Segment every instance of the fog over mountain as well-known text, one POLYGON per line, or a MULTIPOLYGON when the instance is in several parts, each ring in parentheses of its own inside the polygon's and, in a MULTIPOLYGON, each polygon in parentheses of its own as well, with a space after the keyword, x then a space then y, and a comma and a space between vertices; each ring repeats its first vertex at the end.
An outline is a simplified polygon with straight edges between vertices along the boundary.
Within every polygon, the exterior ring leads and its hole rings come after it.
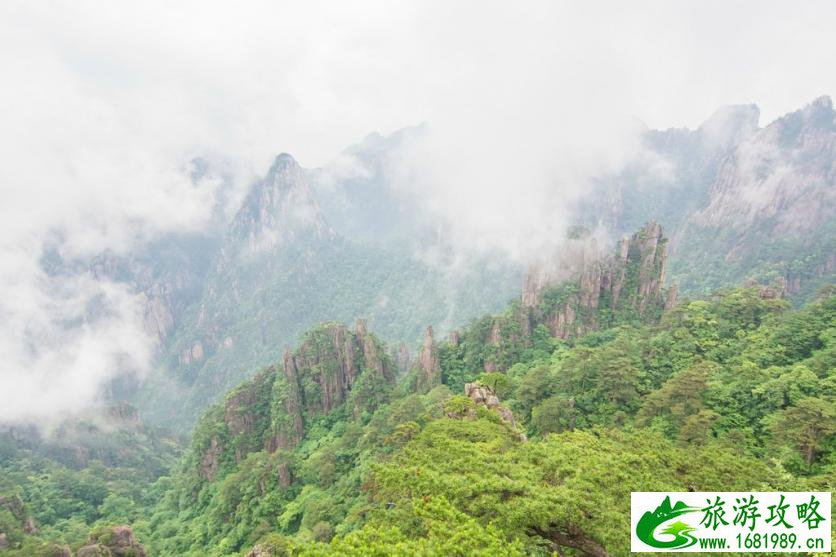
POLYGON ((836 446, 836 55, 836 2, 612 0, 286 2, 7 0, 0 9, 0 557, 274 557, 396 555, 619 556, 648 547, 828 551, 836 446), (715 520, 697 523, 699 504, 708 498, 715 520))
MULTIPOLYGON (((814 190, 832 192, 832 108, 829 101, 815 101, 829 120, 805 135, 757 129, 835 90, 832 2, 809 2, 790 10, 780 3, 738 4, 710 3, 698 11, 687 3, 603 4, 591 11, 573 3, 532 3, 523 11, 505 3, 396 3, 277 5, 250 3, 231 14, 216 3, 122 5, 9 2, 0 9, 0 63, 7 83, 0 93, 0 188, 0 393, 16 393, 0 406, 0 422, 46 424, 139 388, 138 401, 165 391, 190 399, 193 413, 279 353, 314 321, 368 317, 384 337, 414 349, 429 321, 444 332, 515 297, 527 266, 560 249, 570 225, 584 223, 608 246, 644 218, 669 219, 682 238, 673 235, 673 273, 678 273, 676 245, 694 230, 743 213, 753 222, 776 207, 760 203, 777 192, 789 214, 801 207, 781 173, 816 157, 814 190), (682 187, 711 199, 706 207, 697 194, 659 216, 635 211, 623 176, 635 185, 682 187), (615 191, 625 199, 612 219, 584 218, 584 207, 600 207, 615 191), (764 163, 775 178, 751 182, 741 172, 759 172, 764 163), (756 103, 760 110, 736 108, 706 120, 720 106, 756 103), (314 286, 334 298, 304 299, 314 286), (825 155, 815 154, 805 137, 819 142, 825 155), (723 200, 752 201, 743 209, 723 200), (736 165, 723 158, 735 148, 736 165), (243 312, 261 306, 265 315, 243 312), (293 238, 293 251, 279 249, 293 238)), ((832 193, 823 200, 817 223, 832 219, 832 193)))

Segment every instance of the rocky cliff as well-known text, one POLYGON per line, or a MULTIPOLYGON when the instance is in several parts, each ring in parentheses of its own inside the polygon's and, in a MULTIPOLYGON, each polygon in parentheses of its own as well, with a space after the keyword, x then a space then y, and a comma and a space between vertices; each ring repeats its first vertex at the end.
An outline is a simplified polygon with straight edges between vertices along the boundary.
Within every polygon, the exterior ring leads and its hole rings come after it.
POLYGON ((477 382, 475 383, 466 383, 464 389, 465 395, 477 406, 481 406, 497 413, 504 424, 512 430, 518 436, 521 441, 526 441, 527 437, 515 419, 512 411, 507 407, 502 405, 495 391, 489 386, 477 382))
POLYGON ((622 322, 632 322, 657 319, 666 307, 672 307, 676 300, 676 287, 664 288, 667 265, 667 242, 660 224, 652 220, 631 236, 618 241, 614 254, 607 257, 600 256, 596 241, 588 234, 579 234, 568 243, 568 247, 554 262, 533 267, 525 278, 520 300, 501 314, 480 319, 462 333, 454 332, 455 343, 448 341, 442 348, 465 369, 483 369, 487 371, 504 371, 511 362, 518 361, 522 351, 531 348, 546 336, 564 339, 581 335, 592 330, 622 322))
POLYGON ((415 388, 418 393, 425 393, 441 383, 441 372, 436 343, 433 334, 433 327, 428 325, 419 356, 413 368, 415 375, 415 388))
POLYGON ((296 444, 304 434, 305 423, 311 418, 328 413, 350 400, 352 414, 357 418, 365 405, 376 402, 376 393, 363 393, 371 398, 364 400, 362 395, 351 397, 352 391, 363 375, 366 386, 380 387, 393 384, 395 378, 394 367, 383 347, 375 337, 368 332, 365 321, 360 320, 352 333, 342 324, 329 324, 316 328, 306 336, 301 346, 294 352, 287 351, 283 360, 283 373, 280 378, 279 389, 283 391, 283 408, 290 421, 286 426, 280 427, 274 432, 275 446, 281 448, 289 448, 296 444))
POLYGON ((569 268, 569 279, 561 282, 532 277, 538 270, 531 271, 526 279, 522 295, 523 319, 530 321, 523 328, 529 331, 536 322, 546 323, 552 336, 562 338, 577 335, 598 327, 601 321, 611 321, 614 315, 626 313, 642 317, 649 311, 656 311, 675 302, 675 292, 663 290, 667 261, 666 240, 660 225, 654 220, 630 237, 620 240, 613 255, 605 258, 590 256, 595 253, 594 242, 593 247, 578 251, 580 257, 564 264, 569 268))
MULTIPOLYGON (((156 423, 189 425, 210 402, 261 368, 283 358, 282 350, 311 326, 329 320, 349 322, 366 315, 374 329, 389 340, 412 343, 421 337, 423 323, 463 320, 501 306, 520 276, 493 265, 493 281, 483 281, 483 261, 450 272, 443 264, 421 257, 420 249, 394 231, 374 228, 385 221, 399 229, 404 222, 396 199, 383 193, 392 186, 383 177, 342 180, 327 191, 313 189, 323 171, 304 170, 289 154, 279 154, 264 177, 253 182, 238 210, 217 234, 220 238, 196 300, 184 311, 169 313, 167 302, 149 302, 150 329, 165 330, 165 349, 160 377, 153 376, 142 385, 139 399, 144 415, 156 423), (338 194, 333 187, 351 198, 346 212, 332 211, 326 216, 318 204, 323 199, 327 205, 338 194), (339 234, 331 225, 332 216, 340 225, 339 234), (362 229, 346 224, 355 218, 362 229)), ((408 372, 413 362, 405 349, 395 359, 402 372, 408 372)), ((339 397, 339 390, 332 385, 328 392, 339 397)), ((401 230, 420 234, 409 226, 401 230)))
POLYGON ((745 278, 786 281, 788 295, 805 290, 809 296, 819 284, 833 276, 836 247, 836 171, 832 162, 836 156, 836 121, 831 98, 821 97, 800 110, 793 112, 750 134, 723 159, 710 185, 707 203, 688 217, 674 238, 674 271, 686 289, 703 293, 711 287, 745 278))
POLYGON ((312 193, 307 174, 293 157, 285 152, 277 156, 265 177, 253 185, 233 221, 224 243, 218 264, 222 266, 228 263, 230 259, 241 253, 245 255, 272 249, 281 244, 290 242, 301 236, 334 237, 334 232, 327 224, 312 193))
POLYGON ((615 175, 598 177, 592 192, 581 200, 576 212, 578 221, 592 228, 601 227, 617 235, 631 230, 650 219, 658 220, 670 234, 670 275, 687 295, 703 296, 715 289, 752 279, 762 282, 786 282, 786 293, 799 301, 812 297, 819 286, 833 280, 836 255, 836 212, 833 161, 836 154, 836 128, 831 98, 822 96, 801 109, 785 115, 761 128, 758 123, 759 111, 753 104, 723 107, 696 129, 647 130, 643 136, 643 154, 615 175))
MULTIPOLYGON (((395 380, 395 367, 384 346, 367 328, 365 321, 359 320, 353 331, 340 323, 328 323, 317 327, 307 333, 296 350, 286 351, 280 363, 267 368, 229 394, 222 405, 216 406, 198 425, 195 435, 195 453, 193 463, 200 477, 211 481, 227 467, 236 465, 249 453, 262 450, 272 452, 294 448, 303 438, 309 423, 332 412, 343 411, 350 417, 359 419, 365 411, 372 410, 386 399, 395 380)), ((290 470, 285 466, 282 473, 289 478, 290 470)))

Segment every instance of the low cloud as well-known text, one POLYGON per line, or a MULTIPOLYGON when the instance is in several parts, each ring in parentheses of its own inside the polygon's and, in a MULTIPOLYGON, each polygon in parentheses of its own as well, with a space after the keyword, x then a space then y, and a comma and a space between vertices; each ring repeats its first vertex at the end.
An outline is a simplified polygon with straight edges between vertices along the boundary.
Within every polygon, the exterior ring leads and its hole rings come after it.
POLYGON ((279 151, 291 152, 306 168, 324 165, 345 147, 374 129, 385 133, 419 122, 430 122, 424 138, 399 154, 393 183, 414 195, 424 209, 444 222, 447 238, 468 250, 499 251, 522 260, 562 236, 572 201, 589 187, 589 178, 638 157, 635 117, 651 126, 694 126, 721 104, 759 101, 767 120, 835 87, 831 66, 833 2, 810 2, 791 8, 780 2, 757 4, 647 2, 642 8, 622 3, 534 2, 521 9, 506 2, 418 2, 314 3, 290 6, 258 1, 239 6, 209 2, 109 4, 82 2, 33 3, 13 0, 0 7, 0 65, 5 81, 0 93, 0 292, 0 421, 41 420, 81 408, 93 401, 109 378, 127 369, 141 373, 153 364, 154 341, 143 334, 135 297, 126 286, 85 274, 50 274, 42 264, 47 245, 65 260, 82 260, 105 250, 119 255, 167 232, 204 229, 216 213, 218 180, 191 181, 188 161, 201 156, 223 172, 227 186, 221 213, 228 215, 243 190, 279 151))

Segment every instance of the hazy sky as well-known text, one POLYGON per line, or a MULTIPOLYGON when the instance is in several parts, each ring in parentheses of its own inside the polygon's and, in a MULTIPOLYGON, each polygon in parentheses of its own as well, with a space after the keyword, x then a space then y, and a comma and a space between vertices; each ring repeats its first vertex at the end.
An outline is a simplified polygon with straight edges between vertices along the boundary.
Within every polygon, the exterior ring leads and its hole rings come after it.
POLYGON ((326 164, 345 147, 373 131, 388 132, 425 121, 432 125, 431 140, 414 155, 425 172, 417 185, 428 192, 429 205, 441 211, 457 207, 462 236, 513 249, 520 241, 559 223, 560 200, 578 193, 589 174, 614 167, 633 153, 637 120, 653 127, 696 126, 722 104, 758 103, 763 123, 836 89, 836 2, 794 2, 392 2, 41 2, 8 0, 0 5, 0 147, 3 153, 0 176, 0 394, 15 388, 24 395, 0 407, 0 420, 68 411, 90 398, 102 380, 123 364, 146 369, 154 346, 138 333, 137 302, 122 286, 88 279, 58 282, 44 275, 37 262, 45 238, 57 239, 66 255, 89 255, 104 249, 127 250, 139 239, 164 231, 203 226, 212 200, 212 188, 193 189, 186 176, 186 162, 197 155, 223 161, 242 184, 264 170, 275 153, 288 151, 308 167, 326 164), (82 318, 91 299, 108 298, 114 309, 110 321, 67 329, 66 323, 82 318))

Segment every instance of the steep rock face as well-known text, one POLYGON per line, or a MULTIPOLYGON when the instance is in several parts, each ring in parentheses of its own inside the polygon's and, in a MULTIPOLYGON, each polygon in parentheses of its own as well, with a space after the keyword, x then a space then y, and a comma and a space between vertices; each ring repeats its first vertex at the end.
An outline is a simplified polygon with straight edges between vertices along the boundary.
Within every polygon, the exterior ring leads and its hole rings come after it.
MULTIPOLYGON (((205 416, 196 430, 195 443, 198 453, 195 463, 198 475, 206 480, 213 481, 222 470, 225 463, 238 463, 249 453, 262 450, 272 452, 293 448, 303 439, 307 424, 312 420, 345 406, 349 414, 356 418, 385 399, 395 380, 395 367, 384 346, 367 328, 365 321, 360 320, 353 331, 339 323, 327 323, 307 332, 297 350, 286 351, 280 363, 267 368, 229 394, 223 403, 205 416)), ((283 484, 290 484, 291 472, 286 462, 279 466, 283 484)))
MULTIPOLYGON (((543 266, 534 268, 525 281, 522 298, 503 313, 477 321, 466 333, 469 341, 456 351, 465 359, 462 363, 466 368, 481 368, 487 371, 503 371, 521 355, 522 351, 541 341, 544 335, 564 339, 617 323, 657 318, 665 308, 673 306, 676 300, 676 288, 663 288, 667 263, 667 241, 659 224, 652 221, 630 237, 620 240, 612 257, 594 259, 597 248, 590 238, 575 244, 574 249, 563 255, 552 269, 542 276, 543 266), (557 283, 553 277, 566 277, 557 283)), ((455 346, 448 342, 445 351, 455 346)))
POLYGON ((593 191, 581 200, 576 212, 580 222, 594 228, 601 226, 615 234, 625 234, 635 230, 649 219, 657 219, 668 231, 676 231, 688 215, 704 206, 708 199, 708 190, 722 161, 740 142, 744 141, 758 130, 759 110, 756 105, 734 105, 720 108, 697 129, 676 128, 661 130, 647 130, 642 137, 643 154, 631 162, 616 175, 598 177, 593 191))
POLYGON ((412 362, 412 354, 407 344, 402 342, 395 351, 393 348, 393 356, 395 360, 397 369, 399 373, 405 373, 410 369, 412 362))
POLYGON ((441 382, 441 371, 436 344, 434 339, 432 326, 428 326, 422 346, 420 354, 414 366, 414 370, 416 375, 415 382, 417 393, 426 393, 441 382))
MULTIPOLYGON (((284 408, 293 421, 294 438, 299 438, 303 433, 306 417, 328 413, 345 402, 361 374, 365 374, 372 381, 383 384, 393 384, 395 375, 392 364, 382 345, 367 330, 364 320, 357 323, 354 333, 341 324, 329 324, 320 327, 309 333, 297 352, 286 352, 283 363, 284 376, 288 387, 288 396, 284 408)), ((277 443, 281 447, 287 443, 277 443)))
MULTIPOLYGON (((304 169, 288 154, 278 156, 263 177, 253 182, 243 201, 228 195, 224 198, 240 205, 222 204, 210 232, 215 241, 196 296, 183 312, 172 309, 173 322, 168 318, 166 290, 148 293, 149 330, 164 331, 165 339, 159 374, 143 382, 135 399, 150 423, 190 427, 207 406, 257 370, 282 358, 283 347, 316 323, 332 320, 351 322, 361 316, 370 316, 374 328, 391 341, 412 343, 422 334, 422 323, 464 321, 501 306, 521 277, 521 269, 510 263, 499 263, 490 257, 468 258, 467 264, 459 263, 458 251, 439 241, 438 226, 419 211, 421 205, 401 196, 403 188, 393 187, 388 154, 400 141, 393 137, 382 145, 374 138, 345 154, 353 169, 327 167, 315 170, 304 169), (455 272, 449 272, 448 262, 457 264, 455 272), (492 280, 482 280, 489 268, 492 280), (433 257, 423 257, 429 249, 433 257)), ((409 372, 413 361, 395 356, 400 365, 399 373, 409 372)), ((397 133, 404 141, 411 134, 397 133)), ((214 169, 211 176, 223 177, 214 169)))
MULTIPOLYGON (((764 231, 768 237, 815 231, 825 222, 834 216, 836 169, 832 164, 836 154, 836 126, 831 98, 821 97, 802 109, 777 120, 739 144, 731 155, 724 160, 711 187, 710 201, 707 207, 693 216, 693 222, 701 226, 729 228, 745 233, 758 221, 771 220, 764 231)), ((732 250, 727 256, 735 257, 732 250)))
POLYGON ((522 321, 530 324, 531 320, 546 322, 553 337, 564 338, 583 333, 599 326, 598 321, 604 311, 606 315, 626 310, 642 316, 651 308, 658 308, 675 303, 675 295, 663 292, 667 260, 666 246, 667 241, 659 224, 653 220, 631 237, 622 239, 618 244, 614 256, 604 259, 595 259, 591 257, 592 250, 581 251, 581 257, 568 267, 575 279, 558 284, 549 279, 527 279, 526 284, 538 283, 538 290, 523 292, 523 307, 528 310, 530 316, 522 321))
POLYGON ((523 307, 537 307, 542 301, 542 294, 544 290, 553 285, 574 278, 587 275, 590 268, 598 264, 602 256, 596 239, 586 229, 580 229, 571 234, 558 251, 546 260, 533 265, 524 277, 521 299, 523 307))
POLYGON ((643 137, 644 153, 614 176, 599 177, 593 191, 578 204, 578 222, 621 234, 650 219, 657 219, 670 234, 670 274, 683 292, 691 296, 703 296, 718 288, 751 279, 768 283, 783 279, 788 283, 787 293, 799 301, 813 296, 818 288, 834 279, 832 261, 836 252, 836 194, 833 160, 836 155, 836 128, 831 98, 821 97, 799 110, 786 115, 761 128, 758 124, 759 110, 753 105, 723 107, 696 129, 647 130, 643 137))
POLYGON ((245 247, 250 253, 269 250, 282 243, 291 241, 301 235, 311 235, 319 237, 333 236, 334 232, 327 224, 312 194, 306 173, 291 155, 284 153, 277 156, 264 179, 256 183, 250 191, 232 224, 223 248, 225 257, 219 262, 223 264, 238 251, 245 247))
POLYGON ((242 204, 220 237, 199 296, 186 313, 167 351, 167 358, 179 379, 199 396, 187 402, 192 412, 207 402, 204 397, 223 392, 240 381, 244 367, 261 367, 280 354, 275 347, 277 341, 296 337, 301 331, 275 324, 300 319, 292 297, 311 297, 311 277, 320 272, 326 254, 336 249, 335 234, 325 221, 313 196, 305 170, 288 154, 280 154, 275 160, 266 175, 252 185, 242 204), (259 352, 270 356, 258 358, 259 352))
POLYGON ((197 299, 206 276, 210 254, 215 250, 216 240, 212 235, 203 236, 191 234, 170 234, 130 254, 118 255, 109 252, 101 253, 89 262, 87 270, 96 280, 110 280, 127 284, 137 296, 142 309, 143 325, 146 333, 164 343, 180 321, 186 308, 197 299))
POLYGON ((805 291, 809 295, 833 274, 833 261, 836 254, 836 186, 836 118, 830 98, 822 97, 800 110, 782 117, 741 142, 723 161, 711 185, 707 204, 688 219, 675 237, 673 270, 686 290, 700 294, 725 282, 749 278, 764 281, 780 279, 787 282, 789 295, 805 291))

